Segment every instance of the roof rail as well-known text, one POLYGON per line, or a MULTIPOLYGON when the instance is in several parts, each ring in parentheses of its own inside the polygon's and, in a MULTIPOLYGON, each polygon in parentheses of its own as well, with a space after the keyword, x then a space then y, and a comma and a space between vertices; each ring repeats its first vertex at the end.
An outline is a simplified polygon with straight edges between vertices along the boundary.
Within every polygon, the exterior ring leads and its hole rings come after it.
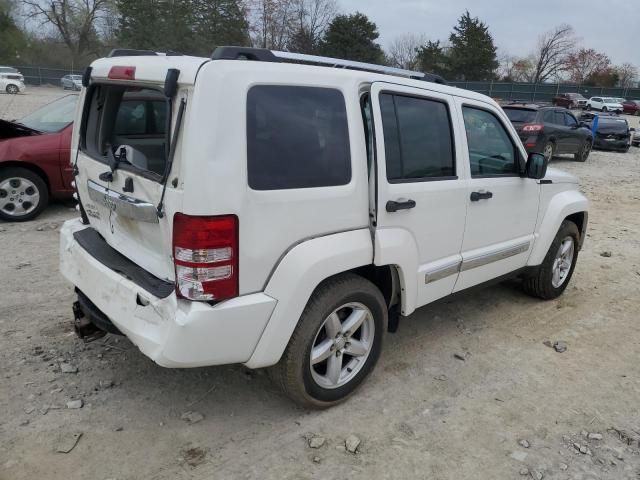
POLYGON ((235 47, 217 47, 210 57, 215 60, 223 59, 228 60, 245 60, 294 63, 332 67, 379 73, 427 81, 442 84, 446 84, 446 82, 441 76, 433 74, 396 68, 387 66, 320 56, 278 51, 273 51, 266 49, 235 47))

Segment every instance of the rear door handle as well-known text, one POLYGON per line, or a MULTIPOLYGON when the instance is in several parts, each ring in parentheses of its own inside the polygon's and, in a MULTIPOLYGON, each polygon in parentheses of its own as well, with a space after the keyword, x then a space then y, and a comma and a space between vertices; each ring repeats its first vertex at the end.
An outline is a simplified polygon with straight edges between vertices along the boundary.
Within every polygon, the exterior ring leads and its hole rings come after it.
POLYGON ((396 201, 388 201, 386 204, 386 211, 392 213, 400 210, 413 209, 416 205, 416 201, 408 199, 410 200, 396 201))
POLYGON ((478 201, 484 199, 489 199, 493 197, 493 196, 492 192, 472 192, 470 195, 470 200, 473 201, 478 201))

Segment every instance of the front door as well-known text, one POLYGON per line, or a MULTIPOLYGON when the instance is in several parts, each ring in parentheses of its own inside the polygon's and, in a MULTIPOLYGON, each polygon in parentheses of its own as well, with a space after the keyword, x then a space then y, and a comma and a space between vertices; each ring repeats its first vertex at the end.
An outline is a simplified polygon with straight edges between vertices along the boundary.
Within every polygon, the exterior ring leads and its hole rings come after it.
POLYGON ((458 154, 464 146, 460 141, 459 122, 453 97, 426 89, 376 82, 371 86, 370 97, 375 128, 375 141, 377 156, 377 224, 375 234, 375 263, 379 265, 396 264, 400 267, 406 299, 401 312, 408 315, 415 308, 452 293, 459 271, 467 202, 465 157, 458 154))
POLYGON ((488 104, 464 99, 457 99, 459 113, 463 118, 466 131, 464 148, 460 156, 469 162, 470 174, 466 199, 468 205, 462 253, 461 273, 455 287, 455 292, 496 278, 525 266, 533 242, 539 202, 540 185, 535 180, 521 177, 520 173, 524 165, 525 153, 513 128, 508 127, 508 119, 502 112, 488 104))

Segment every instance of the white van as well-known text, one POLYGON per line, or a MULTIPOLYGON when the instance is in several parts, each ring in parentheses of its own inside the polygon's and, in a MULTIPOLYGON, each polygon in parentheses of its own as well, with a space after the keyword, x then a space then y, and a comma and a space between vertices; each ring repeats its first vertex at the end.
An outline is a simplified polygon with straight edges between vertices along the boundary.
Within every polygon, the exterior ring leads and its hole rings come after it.
POLYGON ((385 332, 420 307, 455 292, 504 276, 521 276, 524 291, 544 299, 556 298, 567 287, 586 233, 588 203, 571 175, 549 169, 542 154, 527 154, 508 118, 491 98, 438 83, 433 76, 374 65, 265 50, 221 47, 209 59, 114 51, 110 58, 96 60, 85 73, 71 149, 82 217, 65 223, 61 233, 61 271, 77 290, 76 327, 82 335, 97 335, 96 328, 126 335, 146 355, 164 367, 188 367, 240 363, 250 368, 267 367, 288 396, 305 406, 326 407, 345 399, 370 374, 381 352, 385 332))

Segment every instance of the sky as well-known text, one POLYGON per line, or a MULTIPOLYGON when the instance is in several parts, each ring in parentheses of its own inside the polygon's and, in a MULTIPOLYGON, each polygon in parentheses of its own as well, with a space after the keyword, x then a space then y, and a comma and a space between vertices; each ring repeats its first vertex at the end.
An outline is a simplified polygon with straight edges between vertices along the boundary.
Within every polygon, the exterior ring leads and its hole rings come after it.
POLYGON ((379 43, 386 48, 396 37, 408 32, 423 34, 430 40, 447 40, 458 18, 468 9, 473 17, 477 16, 488 25, 499 53, 523 57, 533 51, 540 35, 559 24, 567 23, 573 26, 581 46, 598 50, 608 55, 615 65, 628 62, 640 67, 640 0, 537 0, 531 1, 513 0, 337 0, 339 7, 343 13, 362 12, 377 24, 380 35, 379 43))

